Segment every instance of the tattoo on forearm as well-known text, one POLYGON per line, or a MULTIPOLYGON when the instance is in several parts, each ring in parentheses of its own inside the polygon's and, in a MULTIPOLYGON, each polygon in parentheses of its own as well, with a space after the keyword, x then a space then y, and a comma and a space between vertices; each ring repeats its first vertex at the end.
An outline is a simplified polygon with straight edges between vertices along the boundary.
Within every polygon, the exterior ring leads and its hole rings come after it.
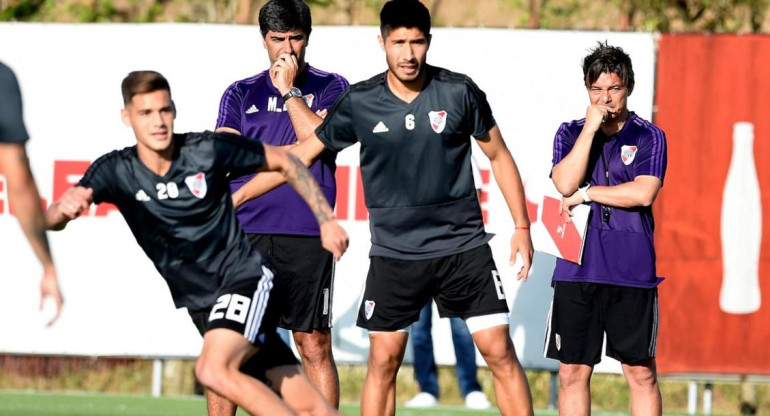
POLYGON ((288 154, 291 166, 286 173, 287 177, 287 181, 303 198, 307 203, 314 214, 319 224, 334 218, 333 212, 320 188, 311 173, 297 157, 292 154, 288 154))

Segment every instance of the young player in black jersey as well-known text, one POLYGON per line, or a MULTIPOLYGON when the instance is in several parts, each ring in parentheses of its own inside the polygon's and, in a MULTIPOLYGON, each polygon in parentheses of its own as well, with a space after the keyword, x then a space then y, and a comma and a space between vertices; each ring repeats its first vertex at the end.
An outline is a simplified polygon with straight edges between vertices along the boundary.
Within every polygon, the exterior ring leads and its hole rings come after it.
POLYGON ((206 323, 203 348, 196 366, 196 374, 204 385, 255 415, 337 414, 301 371, 292 353, 275 332, 275 322, 270 322, 269 298, 273 275, 250 245, 236 220, 228 184, 228 173, 252 171, 279 171, 306 201, 320 223, 322 245, 338 259, 347 248, 347 234, 337 223, 332 211, 309 171, 294 157, 282 150, 225 133, 172 133, 175 111, 168 82, 158 72, 137 70, 123 80, 122 88, 125 107, 122 111, 123 122, 134 130, 137 145, 103 155, 93 163, 77 186, 70 189, 45 212, 48 228, 62 229, 92 203, 109 202, 117 205, 139 244, 167 282, 177 307, 187 307, 197 324, 206 323), (264 380, 283 397, 284 401, 264 383, 251 375, 264 380))
MULTIPOLYGON (((419 0, 391 0, 381 10, 381 45, 385 53, 389 70, 350 87, 335 104, 315 133, 293 149, 307 164, 325 147, 337 151, 360 142, 360 164, 371 234, 370 266, 357 324, 369 330, 370 347, 367 375, 361 402, 363 416, 393 415, 395 411, 395 379, 404 354, 410 324, 417 320, 422 306, 433 297, 441 315, 464 318, 480 351, 492 371, 498 408, 505 415, 529 415, 533 413, 528 381, 516 357, 509 331, 508 309, 500 274, 495 266, 472 179, 470 136, 474 137, 491 164, 493 172, 516 226, 511 239, 511 263, 519 252, 524 262, 517 278, 526 279, 533 254, 523 189, 517 167, 504 141, 484 94, 469 77, 426 64, 426 58, 431 39, 429 11, 419 0)), ((274 185, 266 180, 268 175, 260 175, 239 190, 233 198, 247 199, 274 185)))

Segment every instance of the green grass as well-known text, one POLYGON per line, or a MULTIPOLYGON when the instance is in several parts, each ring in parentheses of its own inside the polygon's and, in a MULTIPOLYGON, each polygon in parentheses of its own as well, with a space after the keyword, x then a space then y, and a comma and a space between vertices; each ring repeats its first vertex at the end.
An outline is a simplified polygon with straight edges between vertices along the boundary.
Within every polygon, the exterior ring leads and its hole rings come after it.
MULTIPOLYGON (((144 396, 72 393, 33 392, 17 391, 0 391, 0 415, 5 416, 174 416, 206 416, 205 400, 198 396, 171 397, 153 398, 144 396)), ((402 416, 487 416, 499 414, 496 410, 480 411, 468 410, 458 406, 443 406, 430 409, 414 409, 398 408, 397 415, 402 416)), ((351 416, 360 414, 358 405, 348 404, 342 406, 341 410, 346 415, 351 416)), ((598 416, 607 416, 624 415, 624 412, 592 412, 598 416)), ((556 411, 538 410, 536 415, 557 415, 556 411)), ((238 415, 246 415, 241 410, 238 415)), ((675 414, 665 413, 671 416, 675 414)))
POLYGON ((205 400, 197 397, 183 398, 165 398, 156 399, 149 397, 122 395, 85 394, 77 393, 71 394, 43 392, 0 392, 0 415, 27 416, 114 416, 122 415, 129 416, 154 416, 197 415, 206 416, 205 400))
MULTIPOLYGON (((171 397, 154 398, 143 396, 71 393, 30 392, 0 391, 0 415, 5 416, 152 416, 206 416, 205 400, 201 397, 171 397)), ((444 406, 438 408, 421 410, 398 408, 398 416, 491 416, 499 413, 493 410, 487 411, 472 411, 459 407, 444 406)), ((346 404, 341 409, 345 415, 351 416, 360 414, 358 405, 346 404)), ((246 416, 245 412, 239 410, 238 415, 246 416)))
MULTIPOLYGON (((163 369, 163 400, 149 399, 152 383, 152 360, 134 359, 74 357, 12 356, 0 356, 0 415, 115 415, 175 414, 205 415, 204 407, 193 377, 194 360, 166 360, 163 369), (56 398, 57 394, 64 397, 46 409, 35 410, 35 406, 40 407, 48 406, 48 395, 56 398), (65 392, 80 392, 88 400, 78 400, 78 394, 61 394, 65 392), (26 397, 21 392, 27 391, 42 392, 26 397), (76 406, 88 406, 89 414, 76 406), (118 411, 111 407, 105 410, 102 406, 118 406, 118 411), (14 395, 12 400, 2 392, 14 395), (76 410, 68 411, 73 405, 76 410)), ((622 375, 614 374, 594 374, 591 387, 593 414, 612 415, 628 414, 629 402, 628 386, 622 375)), ((459 410, 463 402, 457 386, 456 376, 452 367, 440 367, 439 372, 441 404, 449 407, 428 411, 399 410, 398 415, 441 415, 445 414, 488 415, 497 413, 471 413, 459 410)), ((734 382, 716 382, 713 386, 713 415, 738 415, 740 411, 741 385, 734 382)), ((338 368, 340 377, 341 402, 355 404, 361 399, 366 366, 339 364, 338 368)), ((664 407, 668 415, 687 413, 687 379, 662 378, 661 385, 664 407)), ((549 372, 527 371, 535 409, 547 409, 551 381, 549 372)), ((418 393, 412 366, 406 365, 401 368, 397 378, 397 401, 402 404, 418 393)), ((770 383, 757 383, 754 394, 758 415, 770 416, 770 383)), ((492 374, 487 368, 479 368, 479 380, 485 393, 494 402, 492 374)), ((354 406, 342 409, 348 415, 358 414, 358 408, 354 406)), ((703 395, 703 383, 699 387, 699 411, 703 395)), ((554 414, 543 411, 541 415, 554 414)))
MULTIPOLYGON (((200 397, 153 398, 149 397, 128 395, 85 394, 79 393, 20 392, 0 391, 0 415, 7 416, 169 416, 206 416, 205 400, 200 397)), ((469 411, 459 407, 442 407, 428 410, 399 409, 397 414, 407 416, 453 416, 457 415, 468 416, 485 416, 499 414, 494 411, 469 411)), ((358 405, 342 405, 343 413, 350 416, 360 414, 358 405)), ((246 415, 241 410, 238 415, 246 415)))

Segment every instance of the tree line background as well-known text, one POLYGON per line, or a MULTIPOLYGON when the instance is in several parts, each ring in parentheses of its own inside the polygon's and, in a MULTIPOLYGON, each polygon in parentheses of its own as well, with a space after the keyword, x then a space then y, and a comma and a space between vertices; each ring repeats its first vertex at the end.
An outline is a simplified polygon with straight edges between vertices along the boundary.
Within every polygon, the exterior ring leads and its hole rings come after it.
MULTIPOLYGON (((754 33, 770 33, 769 0, 422 0, 430 9, 436 26, 461 27, 487 27, 563 29, 681 32, 754 33)), ((266 0, 0 0, 0 21, 69 22, 198 22, 251 24, 256 23, 256 13, 266 0)), ((378 13, 385 0, 305 0, 310 4, 315 25, 377 25, 378 13)))

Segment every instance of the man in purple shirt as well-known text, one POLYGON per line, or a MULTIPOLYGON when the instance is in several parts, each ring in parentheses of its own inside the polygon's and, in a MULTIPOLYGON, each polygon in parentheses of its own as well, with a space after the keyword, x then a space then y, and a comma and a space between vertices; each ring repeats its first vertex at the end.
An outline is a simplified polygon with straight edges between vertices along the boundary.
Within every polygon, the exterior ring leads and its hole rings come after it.
POLYGON ((665 135, 662 130, 627 109, 627 99, 634 87, 634 76, 630 58, 621 48, 601 43, 583 60, 583 72, 590 103, 584 119, 562 124, 554 140, 552 180, 563 197, 562 208, 567 214, 576 204, 589 203, 592 209, 587 232, 582 266, 558 258, 553 277, 554 294, 546 341, 546 356, 560 361, 559 414, 590 415, 590 380, 594 365, 600 361, 603 336, 607 339, 606 354, 620 361, 631 391, 631 413, 637 415, 660 415, 662 411, 661 398, 656 374, 655 353, 658 326, 657 285, 661 279, 656 276, 653 236, 654 225, 651 206, 662 185, 667 164, 665 135))
MULTIPOLYGON (((332 289, 334 262, 332 256, 321 247, 319 227, 307 205, 291 187, 282 185, 261 197, 247 202, 235 200, 239 220, 250 241, 258 251, 264 255, 277 271, 275 283, 271 296, 281 299, 282 309, 274 313, 280 327, 291 329, 307 375, 334 407, 339 404, 339 382, 331 346, 332 289)), ((271 64, 270 68, 252 77, 233 83, 222 96, 216 130, 254 137, 269 145, 296 145, 300 139, 310 136, 322 120, 321 116, 350 85, 343 77, 313 68, 305 62, 305 51, 311 31, 310 8, 302 0, 271 0, 259 10, 259 25, 271 64)), ((334 206, 336 195, 335 170, 335 152, 325 152, 310 168, 330 204, 334 206)), ((234 193, 254 175, 236 177, 231 182, 231 189, 234 193)))

